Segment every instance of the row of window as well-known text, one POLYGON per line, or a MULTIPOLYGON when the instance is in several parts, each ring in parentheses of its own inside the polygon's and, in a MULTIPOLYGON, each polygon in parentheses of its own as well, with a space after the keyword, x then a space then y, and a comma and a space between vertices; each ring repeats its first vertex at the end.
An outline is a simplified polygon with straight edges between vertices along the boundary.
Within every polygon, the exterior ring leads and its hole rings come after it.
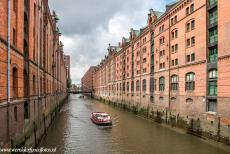
MULTIPOLYGON (((208 84, 208 93, 210 96, 214 96, 217 95, 217 70, 215 69, 209 71, 208 76, 209 81, 208 84)), ((185 90, 187 91, 191 91, 195 90, 195 74, 194 72, 190 72, 186 74, 185 79, 185 90)), ((171 81, 170 85, 171 85, 170 89, 173 91, 177 91, 179 87, 179 82, 178 75, 172 75, 171 77, 171 81)), ((159 80, 159 91, 164 91, 165 89, 165 77, 160 77, 159 80)), ((125 91, 125 88, 128 92, 129 91, 130 83, 128 82, 124 82, 122 86, 120 82, 120 91, 122 87, 123 91, 125 91), (125 87, 126 84, 126 89, 125 87)), ((142 82, 142 90, 145 91, 146 91, 146 79, 143 79, 142 82)), ((139 91, 140 89, 140 82, 138 79, 136 82, 136 91, 139 91)), ((134 91, 134 81, 132 81, 131 84, 131 91, 134 91)), ((156 91, 156 84, 157 80, 155 79, 154 88, 156 91)), ((117 84, 117 92, 119 88, 119 84, 117 84)))
POLYGON ((172 40, 175 40, 173 39, 178 38, 178 30, 177 29, 171 32, 172 40))
POLYGON ((188 6, 186 9, 186 16, 187 16, 192 13, 194 12, 194 4, 191 4, 189 8, 188 6))
POLYGON ((172 61, 172 66, 177 66, 178 64, 178 59, 177 58, 173 60, 172 61))
POLYGON ((171 18, 171 25, 173 25, 177 23, 177 16, 173 16, 175 17, 171 18))
POLYGON ((194 36, 192 37, 187 39, 186 44, 186 46, 187 48, 195 46, 195 37, 194 36))
MULTIPOLYGON (((187 63, 192 62, 196 61, 195 60, 195 53, 190 54, 192 55, 187 55, 186 60, 187 63)), ((178 58, 174 59, 172 61, 172 66, 177 66, 178 64, 178 58)), ((165 68, 165 63, 163 62, 164 63, 160 63, 159 68, 161 69, 165 68)), ((163 49, 161 52, 160 50, 160 57, 164 55, 165 55, 165 53, 163 49)))
MULTIPOLYGON (((143 49, 143 54, 145 54, 147 50, 147 48, 145 46, 143 49)), ((140 51, 137 51, 136 56, 137 54, 137 58, 140 54, 140 51)))
POLYGON ((159 31, 160 33, 164 31, 164 23, 163 25, 159 27, 159 31))
MULTIPOLYGON (((192 21, 187 22, 186 27, 186 32, 189 32, 195 29, 195 20, 190 20, 192 21)), ((173 40, 177 38, 178 38, 178 30, 176 30, 178 29, 174 30, 171 32, 171 36, 172 40, 173 40)), ((161 37, 159 41, 161 46, 163 44, 164 44, 165 41, 164 37, 161 37)))
MULTIPOLYGON (((209 78, 208 89, 208 93, 210 96, 214 96, 217 95, 217 70, 215 69, 209 71, 208 80, 209 78)), ((191 91, 195 90, 195 73, 191 72, 189 73, 187 73, 185 77, 185 90, 187 91, 191 91)), ((171 78, 171 90, 175 91, 178 90, 178 84, 179 86, 178 80, 178 76, 176 75, 172 75, 171 78)), ((164 91, 165 89, 165 79, 164 77, 160 77, 159 80, 159 91, 164 91)), ((155 85, 155 89, 156 91, 156 87, 155 85)), ((155 81, 156 83, 156 80, 155 81)))
MULTIPOLYGON (((190 91, 195 89, 195 73, 191 72, 192 73, 188 73, 186 74, 185 89, 186 90, 190 91)), ((172 77, 171 75, 171 90, 175 90, 174 91, 178 90, 178 77, 177 75, 173 75, 172 77)), ((164 77, 160 77, 159 80, 159 91, 164 91, 165 89, 165 79, 164 77)))
POLYGON ((173 53, 176 52, 174 53, 178 52, 178 44, 174 44, 176 45, 172 45, 172 53, 173 53))
MULTIPOLYGON (((208 77, 208 92, 209 96, 216 96, 217 94, 217 70, 212 70, 214 71, 209 72, 208 77)), ((218 40, 218 32, 217 27, 213 27, 212 29, 209 29, 208 34, 208 40, 210 44, 216 44, 218 40)), ((216 7, 210 11, 209 12, 209 26, 214 26, 217 22, 217 7, 216 7)), ((217 46, 215 45, 214 47, 210 48, 209 47, 209 51, 208 58, 209 62, 216 62, 218 57, 217 54, 217 46)), ((216 111, 216 100, 214 99, 212 100, 208 100, 208 111, 216 111)), ((214 0, 210 0, 209 3, 209 5, 215 4, 218 1, 214 0)))
MULTIPOLYGON (((15 67, 13 67, 12 74, 13 81, 12 85, 13 89, 13 98, 17 98, 19 95, 18 93, 20 92, 18 91, 20 87, 19 86, 19 82, 18 77, 19 79, 18 74, 18 69, 15 67)), ((32 89, 34 96, 36 92, 36 80, 35 75, 33 75, 32 84, 33 88, 32 86, 32 89)), ((26 78, 27 74, 24 72, 25 79, 24 80, 24 85, 27 81, 26 78)), ((27 93, 27 88, 24 88, 24 95, 28 94, 27 93)))
POLYGON ((159 67, 160 69, 164 69, 165 67, 165 62, 161 63, 160 63, 159 67))
MULTIPOLYGON (((121 88, 121 82, 120 85, 120 91, 122 87, 123 90, 124 92, 125 90, 125 88, 128 92, 129 91, 130 83, 128 82, 125 83, 124 81, 122 86, 121 88), (125 87, 126 85, 126 88, 125 87)), ((146 79, 143 79, 142 82, 142 90, 145 91, 146 91, 146 79)), ((136 82, 136 91, 139 91, 140 89, 140 82, 138 79, 136 82)), ((134 91, 134 81, 132 81, 131 84, 131 91, 134 91)), ((119 88, 119 84, 117 84, 117 92, 119 88)))
MULTIPOLYGON (((142 41, 143 43, 143 44, 146 43, 146 37, 144 37, 142 41)), ((136 47, 139 47, 141 42, 141 41, 139 42, 137 42, 136 47)))
POLYGON ((187 23, 186 26, 186 32, 189 32, 195 29, 195 20, 191 20, 193 21, 187 23))
MULTIPOLYGON (((187 16, 194 12, 194 4, 191 4, 190 6, 186 8, 186 16, 187 16)), ((175 17, 171 18, 171 25, 172 25, 176 24, 178 20, 177 17, 178 16, 173 16, 175 17)), ((159 29, 159 33, 160 33, 164 31, 164 24, 160 26, 159 29)))
POLYGON ((195 60, 195 53, 190 54, 192 55, 187 55, 186 61, 187 63, 192 62, 196 61, 195 60))
MULTIPOLYGON (((30 114, 29 109, 29 104, 30 103, 26 102, 25 101, 23 110, 24 112, 24 119, 29 119, 30 117, 30 116, 29 112, 30 114)), ((14 106, 14 120, 17 121, 18 121, 18 107, 16 106, 14 106)), ((34 110, 35 112, 35 107, 34 110)))
POLYGON ((164 56, 165 54, 165 50, 161 50, 163 51, 160 51, 160 57, 164 56))

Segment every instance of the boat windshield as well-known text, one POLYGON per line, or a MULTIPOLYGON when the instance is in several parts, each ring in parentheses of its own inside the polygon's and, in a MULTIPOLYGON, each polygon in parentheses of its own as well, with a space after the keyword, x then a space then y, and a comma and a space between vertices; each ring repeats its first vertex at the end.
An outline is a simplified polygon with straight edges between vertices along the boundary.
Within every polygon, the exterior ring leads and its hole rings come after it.
POLYGON ((107 118, 109 116, 107 115, 101 115, 102 118, 107 118))
POLYGON ((109 116, 106 114, 96 114, 95 116, 97 117, 106 118, 109 116))

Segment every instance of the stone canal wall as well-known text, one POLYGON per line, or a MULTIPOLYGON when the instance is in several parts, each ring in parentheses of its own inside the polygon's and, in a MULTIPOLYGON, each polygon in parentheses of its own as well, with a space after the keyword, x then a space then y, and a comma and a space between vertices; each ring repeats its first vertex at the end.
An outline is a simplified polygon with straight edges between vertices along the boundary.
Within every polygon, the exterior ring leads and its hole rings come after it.
POLYGON ((215 141, 224 143, 228 145, 230 145, 230 125, 226 126, 223 122, 225 120, 224 117, 218 117, 214 115, 213 116, 207 115, 197 115, 189 116, 185 114, 183 114, 154 105, 154 103, 139 103, 138 100, 128 101, 117 99, 111 99, 103 97, 95 96, 94 97, 94 98, 100 101, 113 106, 118 107, 123 109, 145 117, 153 120, 159 123, 164 123, 173 127, 176 127, 181 128, 185 130, 189 133, 202 138, 207 139, 211 139, 215 141))
POLYGON ((9 115, 13 115, 14 107, 17 106, 18 112, 17 117, 9 117, 8 120, 6 114, 7 106, 0 106, 0 115, 1 119, 0 120, 2 124, 9 124, 8 129, 6 125, 1 125, 0 138, 1 139, 0 144, 1 142, 0 148, 6 148, 33 147, 37 147, 41 140, 44 135, 46 135, 46 131, 59 111, 61 107, 68 97, 68 93, 60 93, 62 94, 50 95, 38 98, 34 98, 27 101, 28 102, 29 114, 25 116, 24 107, 24 101, 20 102, 20 101, 13 103, 8 107, 9 115), (8 141, 7 134, 7 128, 9 131, 10 138, 8 141), (15 122, 14 118, 17 118, 17 121, 15 122), (27 116, 29 117, 26 119, 24 118, 27 116))

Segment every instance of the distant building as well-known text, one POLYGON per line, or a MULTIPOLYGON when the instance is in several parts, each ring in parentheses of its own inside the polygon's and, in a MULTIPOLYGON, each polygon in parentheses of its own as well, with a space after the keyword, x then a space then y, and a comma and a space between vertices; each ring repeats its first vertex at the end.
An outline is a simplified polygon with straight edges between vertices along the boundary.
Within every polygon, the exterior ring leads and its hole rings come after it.
POLYGON ((94 73, 96 68, 95 66, 91 66, 88 70, 84 75, 81 80, 82 87, 82 91, 93 91, 93 73, 94 73))

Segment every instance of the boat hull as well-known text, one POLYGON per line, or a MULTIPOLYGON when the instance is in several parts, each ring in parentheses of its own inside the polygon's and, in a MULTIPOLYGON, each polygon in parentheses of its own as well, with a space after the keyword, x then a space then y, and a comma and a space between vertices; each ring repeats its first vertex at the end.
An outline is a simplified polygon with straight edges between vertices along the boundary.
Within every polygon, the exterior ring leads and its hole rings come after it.
POLYGON ((112 122, 111 121, 107 122, 99 122, 95 120, 92 118, 91 117, 91 121, 95 124, 101 126, 112 126, 112 122))

